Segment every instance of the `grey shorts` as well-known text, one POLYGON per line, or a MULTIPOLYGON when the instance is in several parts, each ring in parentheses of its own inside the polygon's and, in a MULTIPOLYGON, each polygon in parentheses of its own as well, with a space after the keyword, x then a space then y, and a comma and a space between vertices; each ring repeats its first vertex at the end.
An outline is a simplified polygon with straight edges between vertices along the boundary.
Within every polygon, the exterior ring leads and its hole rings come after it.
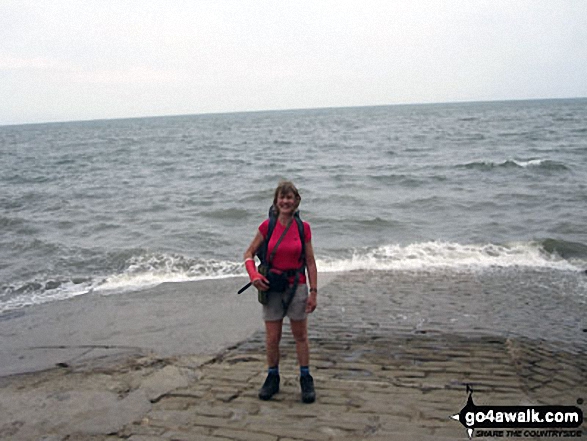
MULTIPOLYGON (((287 311, 286 315, 290 320, 299 321, 306 319, 307 315, 305 311, 308 295, 308 288, 306 284, 299 284, 287 311)), ((269 293, 269 301, 267 305, 263 305, 263 321, 280 321, 283 317, 283 305, 282 300, 287 301, 287 291, 282 293, 272 292, 269 293)))

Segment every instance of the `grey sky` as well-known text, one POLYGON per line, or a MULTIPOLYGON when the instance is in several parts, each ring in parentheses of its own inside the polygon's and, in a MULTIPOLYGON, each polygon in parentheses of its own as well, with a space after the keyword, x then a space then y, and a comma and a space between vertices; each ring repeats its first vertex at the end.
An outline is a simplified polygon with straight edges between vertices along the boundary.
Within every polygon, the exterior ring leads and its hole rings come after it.
POLYGON ((410 103, 570 97, 587 97, 587 1, 473 0, 297 1, 253 0, 168 1, 0 0, 0 124, 274 109, 351 106, 410 103))

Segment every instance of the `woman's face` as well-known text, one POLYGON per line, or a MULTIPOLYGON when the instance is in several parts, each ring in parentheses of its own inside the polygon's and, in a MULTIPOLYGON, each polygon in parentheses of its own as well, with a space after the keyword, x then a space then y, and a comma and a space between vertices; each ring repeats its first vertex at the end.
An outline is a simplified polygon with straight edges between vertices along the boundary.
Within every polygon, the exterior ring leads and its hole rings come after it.
POLYGON ((295 210, 296 206, 296 202, 295 195, 291 192, 286 193, 279 193, 277 200, 277 207, 280 214, 292 214, 295 210))

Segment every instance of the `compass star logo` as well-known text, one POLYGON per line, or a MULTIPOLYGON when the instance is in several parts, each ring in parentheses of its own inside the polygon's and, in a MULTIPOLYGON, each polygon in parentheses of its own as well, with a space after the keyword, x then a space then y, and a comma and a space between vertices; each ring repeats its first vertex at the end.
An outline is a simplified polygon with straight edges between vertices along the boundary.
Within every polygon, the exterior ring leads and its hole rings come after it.
POLYGON ((471 439, 474 432, 474 427, 468 427, 466 423, 466 419, 465 418, 468 411, 474 410, 476 406, 474 405, 472 397, 473 390, 468 383, 466 386, 466 390, 468 394, 468 398, 467 403, 459 413, 450 416, 451 419, 461 422, 466 428, 469 439, 471 439), (462 419, 461 415, 465 415, 462 419))

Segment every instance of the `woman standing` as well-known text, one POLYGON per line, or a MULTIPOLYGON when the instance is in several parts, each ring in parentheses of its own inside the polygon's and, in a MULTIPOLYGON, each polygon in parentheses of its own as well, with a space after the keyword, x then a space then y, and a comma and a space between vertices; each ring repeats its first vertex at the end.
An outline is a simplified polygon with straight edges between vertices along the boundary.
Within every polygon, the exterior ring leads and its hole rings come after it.
POLYGON ((308 222, 303 222, 303 246, 295 217, 301 198, 294 184, 288 181, 279 182, 274 194, 273 209, 277 218, 267 246, 267 253, 272 273, 280 275, 287 280, 287 288, 282 292, 275 291, 275 287, 271 287, 268 279, 255 268, 254 255, 263 246, 269 231, 270 220, 266 220, 260 225, 255 237, 244 255, 246 269, 253 285, 260 291, 268 291, 267 302, 262 306, 266 332, 266 352, 268 367, 268 375, 259 393, 259 399, 268 400, 279 391, 279 361, 280 357, 279 348, 282 333, 283 317, 289 317, 291 329, 296 345, 297 360, 300 367, 300 382, 303 402, 310 403, 315 402, 315 395, 313 379, 309 371, 309 348, 307 332, 307 315, 315 310, 317 303, 317 270, 311 240, 311 230, 308 222), (304 262, 307 269, 309 291, 304 268, 304 262))

